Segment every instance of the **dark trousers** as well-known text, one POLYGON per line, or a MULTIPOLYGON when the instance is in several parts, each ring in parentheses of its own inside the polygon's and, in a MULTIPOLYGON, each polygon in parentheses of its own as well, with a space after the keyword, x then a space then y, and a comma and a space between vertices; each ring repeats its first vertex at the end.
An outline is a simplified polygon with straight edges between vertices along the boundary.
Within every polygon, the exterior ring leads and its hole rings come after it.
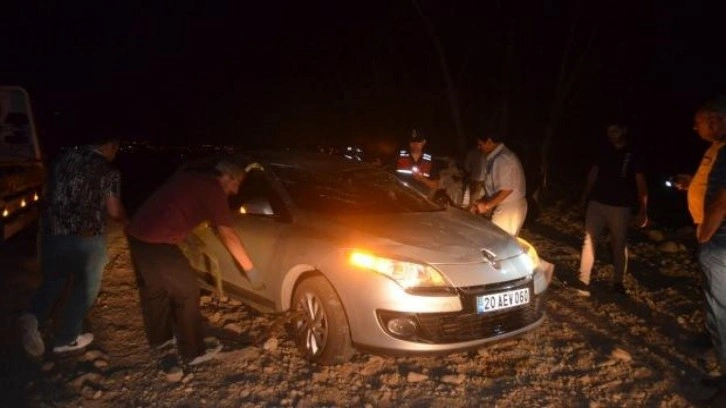
POLYGON ((204 349, 202 321, 199 305, 200 292, 196 274, 177 245, 145 243, 132 237, 128 237, 130 251, 139 290, 144 324, 149 345, 155 347, 176 336, 179 353, 183 359, 191 359, 203 353, 204 349))

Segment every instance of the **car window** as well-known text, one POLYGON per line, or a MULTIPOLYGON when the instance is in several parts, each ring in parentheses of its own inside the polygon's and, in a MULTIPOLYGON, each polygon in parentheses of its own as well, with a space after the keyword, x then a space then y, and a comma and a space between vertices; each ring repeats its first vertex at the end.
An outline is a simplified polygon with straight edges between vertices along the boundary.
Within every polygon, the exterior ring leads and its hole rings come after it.
POLYGON ((357 215, 436 211, 442 208, 425 197, 426 196, 404 184, 393 175, 377 169, 357 169, 342 171, 321 171, 289 166, 275 166, 274 170, 287 190, 296 206, 308 211, 319 212, 335 215, 357 215))
POLYGON ((284 215, 285 212, 281 205, 281 201, 270 184, 263 171, 259 170, 249 171, 241 184, 238 193, 230 198, 230 206, 233 212, 241 212, 240 207, 245 207, 248 214, 259 215, 284 215))

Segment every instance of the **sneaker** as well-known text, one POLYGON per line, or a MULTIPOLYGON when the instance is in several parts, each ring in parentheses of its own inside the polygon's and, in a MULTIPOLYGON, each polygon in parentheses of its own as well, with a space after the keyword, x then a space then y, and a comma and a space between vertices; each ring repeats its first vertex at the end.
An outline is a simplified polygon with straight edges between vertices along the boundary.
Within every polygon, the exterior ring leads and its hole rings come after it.
POLYGON ((208 349, 202 354, 189 361, 188 365, 192 366, 201 364, 212 359, 216 357, 218 353, 222 350, 222 345, 218 345, 217 347, 208 349))
POLYGON ((34 357, 39 357, 43 355, 45 351, 44 343, 41 335, 38 329, 38 322, 36 317, 30 313, 26 313, 19 317, 19 322, 21 333, 21 341, 24 348, 28 354, 34 357))
POLYGON ((578 279, 572 285, 572 287, 578 295, 585 297, 589 297, 591 295, 590 290, 590 286, 582 281, 578 279))
POLYGON ((92 333, 83 333, 78 336, 74 341, 68 344, 61 346, 56 346, 52 349, 54 353, 63 353, 76 350, 82 349, 89 345, 93 341, 94 337, 92 333))
POLYGON ((612 287, 612 292, 619 295, 626 295, 627 297, 627 292, 623 284, 621 283, 614 283, 612 287))

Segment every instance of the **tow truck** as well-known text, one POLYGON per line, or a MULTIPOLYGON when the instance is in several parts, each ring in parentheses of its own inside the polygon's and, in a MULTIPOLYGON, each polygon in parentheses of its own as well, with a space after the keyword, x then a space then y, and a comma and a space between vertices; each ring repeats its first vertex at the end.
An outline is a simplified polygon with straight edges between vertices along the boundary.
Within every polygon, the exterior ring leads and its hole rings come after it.
POLYGON ((0 86, 0 242, 4 242, 22 230, 34 223, 39 214, 39 204, 45 184, 45 169, 38 140, 37 131, 28 93, 24 88, 16 86, 0 86))

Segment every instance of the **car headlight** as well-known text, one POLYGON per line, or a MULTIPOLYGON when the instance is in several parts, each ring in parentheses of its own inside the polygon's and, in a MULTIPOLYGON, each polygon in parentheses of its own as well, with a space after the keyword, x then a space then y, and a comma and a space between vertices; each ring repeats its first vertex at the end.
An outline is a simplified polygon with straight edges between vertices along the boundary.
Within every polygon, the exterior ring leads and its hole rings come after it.
POLYGON ((522 238, 516 237, 517 241, 524 252, 527 256, 526 259, 530 260, 530 265, 528 265, 529 269, 536 270, 538 265, 539 265, 540 261, 538 254, 535 248, 527 241, 522 238))
POLYGON ((351 264, 357 267, 374 271, 384 275, 394 280, 405 289, 414 288, 441 288, 450 286, 439 271, 432 266, 418 263, 397 260, 378 256, 370 253, 359 251, 352 251, 349 256, 349 260, 351 264))

